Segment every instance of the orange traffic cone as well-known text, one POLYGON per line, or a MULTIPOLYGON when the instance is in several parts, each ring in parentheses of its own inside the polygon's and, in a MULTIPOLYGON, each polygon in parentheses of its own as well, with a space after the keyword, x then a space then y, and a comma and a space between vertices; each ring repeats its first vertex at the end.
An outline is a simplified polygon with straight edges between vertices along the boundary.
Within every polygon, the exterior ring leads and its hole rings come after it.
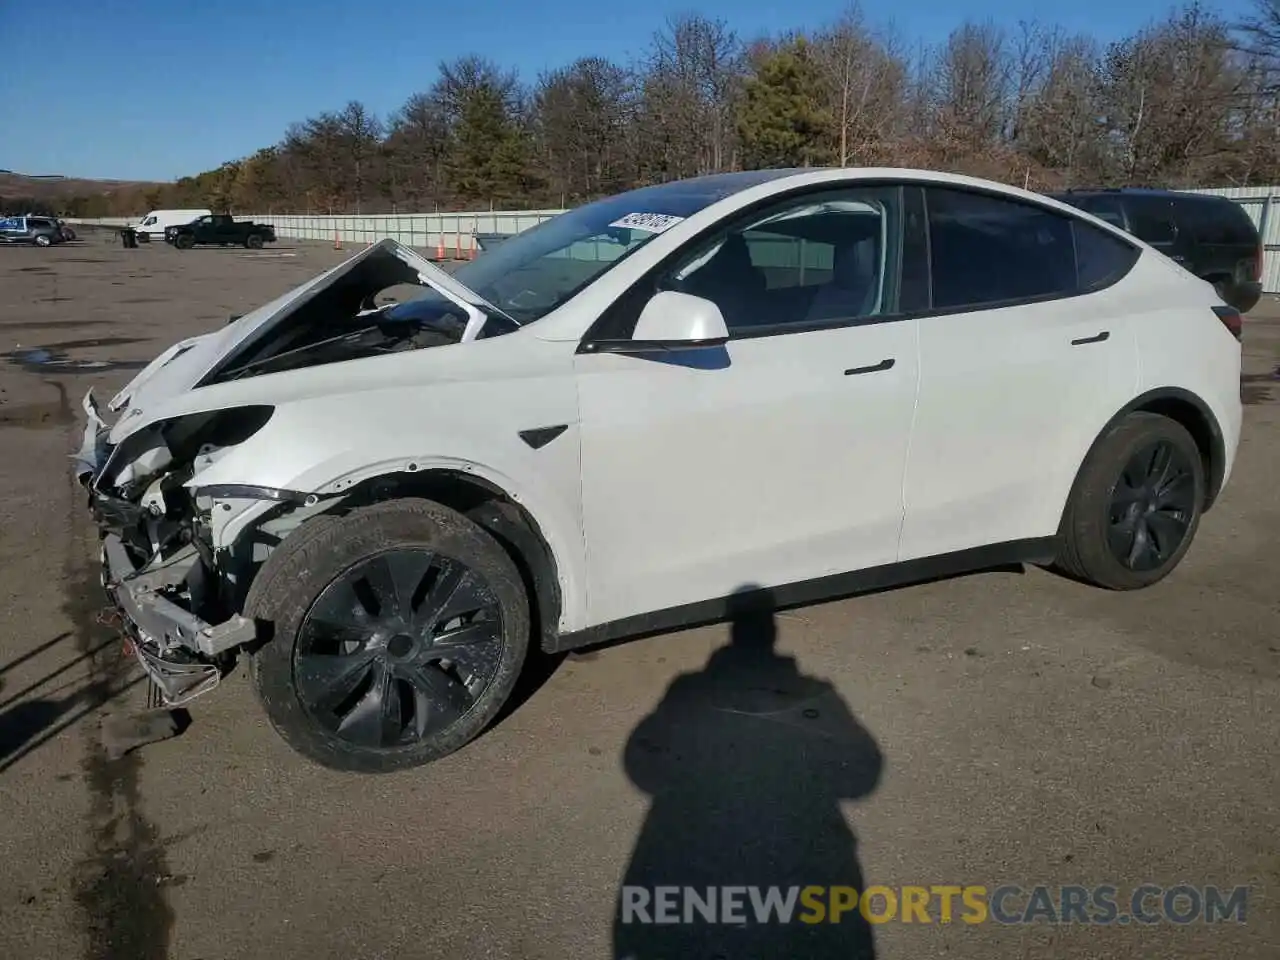
POLYGON ((436 253, 436 259, 439 261, 443 261, 445 257, 443 238, 438 241, 436 253))
POLYGON ((334 237, 334 241, 333 250, 340 250, 342 249, 338 231, 335 229, 334 237))

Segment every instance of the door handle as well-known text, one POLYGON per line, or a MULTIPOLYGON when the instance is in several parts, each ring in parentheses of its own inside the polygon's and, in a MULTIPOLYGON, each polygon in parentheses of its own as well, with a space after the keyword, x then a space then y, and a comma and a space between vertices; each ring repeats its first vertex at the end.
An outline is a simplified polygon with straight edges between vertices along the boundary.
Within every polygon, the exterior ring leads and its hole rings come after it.
POLYGON ((851 368, 844 371, 846 376, 878 372, 887 370, 892 368, 896 362, 894 358, 888 358, 875 365, 851 368))
POLYGON ((1071 345, 1081 345, 1102 342, 1109 338, 1109 331, 1103 331, 1092 337, 1088 337, 1071 340, 1071 345))

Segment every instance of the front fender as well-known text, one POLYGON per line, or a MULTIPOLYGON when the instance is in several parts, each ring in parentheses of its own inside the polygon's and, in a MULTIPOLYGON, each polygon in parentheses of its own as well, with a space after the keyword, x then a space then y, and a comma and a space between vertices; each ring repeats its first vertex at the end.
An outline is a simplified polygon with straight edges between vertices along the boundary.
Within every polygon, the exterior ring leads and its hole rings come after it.
MULTIPOLYGON (((397 418, 394 424, 381 420, 375 404, 359 410, 360 416, 329 416, 313 402, 281 405, 265 427, 244 443, 223 451, 188 481, 189 488, 244 487, 337 498, 365 481, 390 474, 448 471, 471 475, 504 492, 535 519, 555 561, 561 596, 561 629, 572 630, 584 621, 587 608, 584 541, 581 533, 580 448, 574 386, 567 380, 558 390, 549 379, 535 397, 525 394, 520 405, 496 409, 488 404, 483 412, 432 399, 431 407, 450 412, 442 417, 397 418), (551 442, 535 450, 520 438, 520 429, 565 424, 565 430, 551 442)), ((232 544, 276 503, 240 501, 221 519, 218 549, 232 544)))

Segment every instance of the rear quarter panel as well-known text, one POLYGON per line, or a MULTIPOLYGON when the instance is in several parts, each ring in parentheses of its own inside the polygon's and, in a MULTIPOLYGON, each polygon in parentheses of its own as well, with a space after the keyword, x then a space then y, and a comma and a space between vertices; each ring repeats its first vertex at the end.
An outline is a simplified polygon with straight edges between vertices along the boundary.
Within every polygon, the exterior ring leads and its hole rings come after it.
POLYGON ((1240 394, 1241 346, 1211 310, 1220 303, 1211 285, 1193 276, 1157 254, 1147 250, 1136 267, 1152 292, 1152 307, 1134 312, 1131 321, 1137 342, 1139 363, 1138 395, 1162 388, 1177 388, 1188 391, 1202 400, 1216 419, 1223 436, 1225 455, 1224 486, 1233 466, 1241 430, 1242 408, 1240 394))

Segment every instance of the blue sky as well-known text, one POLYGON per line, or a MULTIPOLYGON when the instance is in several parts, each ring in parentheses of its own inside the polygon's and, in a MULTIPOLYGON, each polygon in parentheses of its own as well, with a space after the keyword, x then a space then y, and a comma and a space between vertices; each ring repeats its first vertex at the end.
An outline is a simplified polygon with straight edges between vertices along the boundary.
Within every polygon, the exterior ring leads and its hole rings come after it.
MULTIPOLYGON (((743 36, 819 25, 838 17, 848 0, 422 0, 404 3, 345 0, 123 0, 0 0, 0 37, 7 55, 0 59, 0 169, 77 176, 167 180, 199 172, 278 141, 289 123, 358 98, 383 116, 433 82, 440 61, 475 52, 518 70, 526 80, 582 55, 604 55, 623 61, 640 53, 668 16, 690 11, 725 19, 743 36)), ((1033 17, 1109 41, 1167 14, 1171 0, 1085 0, 1037 7, 1018 0, 863 0, 862 9, 870 22, 892 26, 914 42, 937 42, 966 17, 1010 23, 1033 17)), ((1249 0, 1212 0, 1207 4, 1233 20, 1249 8, 1249 0)))

